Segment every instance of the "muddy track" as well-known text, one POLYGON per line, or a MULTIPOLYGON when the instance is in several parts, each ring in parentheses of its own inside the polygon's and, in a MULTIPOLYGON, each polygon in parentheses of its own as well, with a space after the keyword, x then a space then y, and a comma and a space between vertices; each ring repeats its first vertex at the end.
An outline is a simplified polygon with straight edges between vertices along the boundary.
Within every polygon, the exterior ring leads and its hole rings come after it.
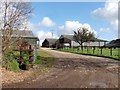
POLYGON ((39 75, 33 80, 26 82, 18 83, 9 85, 3 87, 20 88, 118 88, 118 63, 120 63, 116 61, 111 59, 99 57, 90 56, 80 55, 68 53, 56 51, 55 50, 45 49, 43 47, 43 50, 47 52, 52 54, 56 60, 53 64, 54 64, 53 70, 48 73, 47 73, 43 76, 39 75))

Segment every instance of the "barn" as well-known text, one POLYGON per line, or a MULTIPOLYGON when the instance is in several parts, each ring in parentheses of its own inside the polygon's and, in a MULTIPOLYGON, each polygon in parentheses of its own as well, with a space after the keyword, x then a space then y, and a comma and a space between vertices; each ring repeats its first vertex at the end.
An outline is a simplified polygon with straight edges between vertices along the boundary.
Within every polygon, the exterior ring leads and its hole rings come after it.
POLYGON ((13 30, 12 34, 12 38, 13 40, 17 39, 21 40, 21 42, 27 41, 28 42, 32 44, 36 49, 39 48, 39 40, 37 36, 35 36, 31 30, 13 30))
POLYGON ((120 48, 120 39, 115 39, 117 40, 113 40, 109 42, 109 43, 105 45, 105 47, 112 48, 120 48))
POLYGON ((21 60, 21 58, 24 62, 23 55, 22 53, 28 52, 30 54, 31 52, 31 56, 28 57, 28 61, 30 59, 33 61, 35 61, 36 57, 37 50, 39 49, 39 40, 37 36, 34 36, 33 32, 30 30, 13 30, 12 35, 12 41, 16 40, 14 41, 18 40, 18 42, 15 42, 13 46, 14 48, 14 50, 20 51, 20 56, 18 60, 22 61, 21 60))
POLYGON ((61 35, 59 39, 59 44, 60 42, 59 47, 70 47, 71 48, 72 47, 71 43, 73 40, 73 35, 61 35))
POLYGON ((32 66, 34 62, 36 59, 37 51, 39 48, 39 40, 37 36, 34 36, 33 32, 30 30, 14 30, 10 33, 13 35, 7 35, 5 32, 4 37, 1 32, 1 37, 3 41, 6 37, 6 40, 10 40, 10 43, 9 48, 10 46, 14 54, 14 57, 19 64, 19 66, 22 70, 21 65, 22 67, 25 66, 24 70, 25 68, 26 70, 27 64, 28 64, 32 66))
MULTIPOLYGON (((59 45, 58 43, 59 47, 71 47, 69 48, 79 46, 79 44, 78 43, 74 41, 73 36, 75 35, 61 35, 59 39, 59 45)), ((106 45, 108 41, 106 40, 98 39, 96 38, 94 42, 90 41, 91 42, 85 42, 84 41, 83 46, 94 46, 98 47, 106 45)))
POLYGON ((57 39, 51 38, 47 38, 43 41, 42 46, 43 47, 52 48, 56 47, 55 42, 56 44, 57 39))

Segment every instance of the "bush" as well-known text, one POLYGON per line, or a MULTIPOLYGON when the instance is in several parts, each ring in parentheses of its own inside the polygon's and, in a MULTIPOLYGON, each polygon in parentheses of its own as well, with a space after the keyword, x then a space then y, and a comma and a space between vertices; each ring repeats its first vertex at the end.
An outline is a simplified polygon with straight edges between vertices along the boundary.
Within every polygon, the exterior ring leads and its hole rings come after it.
POLYGON ((5 61, 3 61, 4 63, 3 62, 3 67, 4 67, 8 70, 14 71, 18 71, 19 69, 19 64, 16 59, 14 53, 16 52, 13 51, 9 51, 11 52, 7 52, 4 57, 5 61))
POLYGON ((10 61, 12 62, 8 62, 9 64, 8 63, 9 67, 8 65, 8 70, 14 71, 18 71, 19 69, 19 63, 15 60, 10 61))

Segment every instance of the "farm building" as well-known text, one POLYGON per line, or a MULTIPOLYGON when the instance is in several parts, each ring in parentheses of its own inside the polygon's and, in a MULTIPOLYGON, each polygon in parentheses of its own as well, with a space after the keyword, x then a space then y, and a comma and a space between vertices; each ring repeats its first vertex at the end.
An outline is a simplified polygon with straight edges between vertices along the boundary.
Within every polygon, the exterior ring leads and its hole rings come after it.
POLYGON ((112 41, 105 45, 105 47, 112 48, 120 48, 120 39, 115 39, 117 40, 112 40, 112 41))
POLYGON ((73 35, 61 35, 59 39, 59 44, 60 42, 59 47, 70 47, 71 48, 72 47, 72 43, 71 43, 73 40, 73 35))
POLYGON ((46 48, 56 47, 55 44, 57 40, 58 39, 49 38, 47 38, 43 41, 42 46, 43 47, 48 47, 46 48))
MULTIPOLYGON (((58 44, 60 48, 61 47, 75 47, 80 45, 78 43, 74 41, 73 36, 75 35, 61 35, 59 39, 59 43, 61 44, 58 44)), ((87 42, 83 43, 83 46, 97 46, 95 47, 99 46, 103 46, 106 45, 106 44, 108 41, 100 39, 98 39, 96 38, 94 42, 90 41, 92 42, 87 42)))
POLYGON ((90 41, 92 42, 87 42, 83 43, 83 46, 96 46, 97 47, 104 46, 109 42, 106 40, 98 39, 96 38, 94 42, 90 41))
MULTIPOLYGON (((33 56, 31 56, 33 61, 34 60, 36 59, 36 52, 39 47, 39 41, 38 37, 34 36, 33 32, 29 30, 13 30, 11 37, 11 41, 13 44, 13 49, 17 51, 17 50, 20 51, 23 47, 25 44, 30 46, 30 49, 34 50, 31 52, 33 52, 33 56)), ((18 58, 20 59, 19 56, 18 58)))
MULTIPOLYGON (((29 60, 34 61, 35 61, 36 57, 37 49, 39 49, 39 41, 38 37, 34 36, 33 32, 29 30, 14 30, 12 36, 13 40, 14 39, 18 37, 20 37, 20 41, 21 40, 18 44, 17 42, 17 47, 16 49, 20 48, 18 47, 20 44, 23 48, 21 49, 24 49, 25 47, 25 50, 27 46, 28 48, 26 49, 29 49, 28 53, 31 54, 28 58, 29 60)), ((22 56, 20 56, 21 58, 22 60, 22 56)), ((21 50, 20 52, 22 53, 21 50)))

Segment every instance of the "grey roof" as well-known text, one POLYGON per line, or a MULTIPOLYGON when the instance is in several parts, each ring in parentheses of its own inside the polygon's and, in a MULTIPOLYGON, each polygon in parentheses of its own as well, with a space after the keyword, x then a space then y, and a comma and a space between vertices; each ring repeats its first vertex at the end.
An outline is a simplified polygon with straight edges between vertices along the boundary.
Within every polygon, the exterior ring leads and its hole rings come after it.
POLYGON ((46 39, 49 43, 50 44, 55 44, 55 42, 59 39, 47 38, 46 39))
POLYGON ((28 30, 13 30, 12 37, 20 37, 18 36, 23 37, 35 37, 32 31, 28 30))
MULTIPOLYGON (((12 33, 12 35, 10 36, 15 37, 35 37, 32 31, 30 30, 13 30, 12 33)), ((0 29, 0 36, 2 36, 2 33, 0 29)), ((7 35, 7 34, 6 33, 6 35, 7 35)))
MULTIPOLYGON (((11 37, 15 38, 14 37, 29 38, 36 39, 39 41, 39 38, 36 36, 34 36, 33 32, 30 30, 13 30, 11 37)), ((0 29, 0 35, 2 38, 2 34, 0 29)))
POLYGON ((96 38, 95 41, 100 42, 109 42, 106 40, 96 38))
MULTIPOLYGON (((75 40, 73 38, 74 35, 61 35, 60 39, 62 36, 62 38, 66 38, 71 40, 71 41, 75 40)), ((104 40, 96 38, 95 41, 98 42, 109 42, 106 40, 104 40)))
POLYGON ((120 48, 120 39, 115 39, 117 40, 113 40, 104 46, 108 47, 116 47, 120 48))
POLYGON ((66 38, 72 41, 73 40, 73 36, 75 35, 61 35, 60 39, 61 37, 66 38))

